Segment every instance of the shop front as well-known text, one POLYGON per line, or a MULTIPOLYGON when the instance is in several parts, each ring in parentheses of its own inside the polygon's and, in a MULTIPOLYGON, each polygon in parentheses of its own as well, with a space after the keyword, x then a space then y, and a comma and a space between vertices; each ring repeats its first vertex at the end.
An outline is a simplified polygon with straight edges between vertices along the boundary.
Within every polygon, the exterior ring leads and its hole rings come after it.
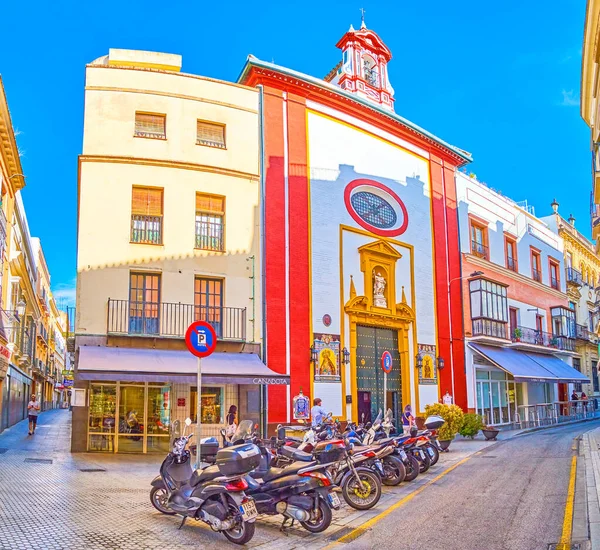
POLYGON ((2 408, 1 413, 0 432, 27 417, 27 406, 31 394, 32 378, 13 365, 10 365, 2 385, 2 408))
POLYGON ((469 347, 472 352, 473 379, 475 395, 475 412, 483 417, 484 422, 489 425, 518 424, 528 421, 531 415, 549 414, 556 409, 560 413, 560 407, 555 406, 561 399, 561 395, 566 393, 568 385, 587 381, 586 377, 563 360, 553 355, 522 351, 514 349, 471 343, 469 347))
MULTIPOLYGON (((76 447, 82 450, 118 453, 164 453, 168 451, 170 425, 175 419, 183 421, 189 416, 195 425, 198 417, 197 362, 188 352, 180 351, 99 347, 81 347, 75 387, 87 389, 87 412, 76 411, 75 417, 86 423, 86 430, 74 430, 74 434, 85 434, 85 441, 79 441, 76 447)), ((266 416, 266 386, 274 384, 289 384, 289 378, 271 372, 255 354, 231 353, 216 353, 202 361, 201 410, 201 437, 218 436, 225 423, 229 407, 236 406, 237 421, 249 419, 260 425, 266 416)))

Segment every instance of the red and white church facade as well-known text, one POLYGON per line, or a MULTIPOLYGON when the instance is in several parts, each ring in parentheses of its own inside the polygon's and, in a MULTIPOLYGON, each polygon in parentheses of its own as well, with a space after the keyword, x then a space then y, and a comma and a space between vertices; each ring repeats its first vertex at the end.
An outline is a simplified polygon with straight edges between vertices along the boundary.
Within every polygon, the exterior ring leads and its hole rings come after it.
POLYGON ((461 270, 455 182, 455 169, 471 160, 469 155, 394 113, 394 92, 388 78, 388 63, 393 56, 379 36, 363 25, 358 31, 351 28, 336 45, 342 52, 342 62, 323 80, 250 57, 239 80, 243 84, 262 87, 263 203, 265 313, 266 317, 265 358, 270 369, 291 376, 291 385, 270 387, 268 403, 269 424, 293 420, 293 398, 301 391, 311 399, 321 397, 324 407, 343 420, 373 417, 379 408, 392 408, 397 418, 408 403, 417 414, 448 391, 460 407, 467 408, 461 290, 461 270), (381 365, 391 366, 391 371, 386 375, 381 365))

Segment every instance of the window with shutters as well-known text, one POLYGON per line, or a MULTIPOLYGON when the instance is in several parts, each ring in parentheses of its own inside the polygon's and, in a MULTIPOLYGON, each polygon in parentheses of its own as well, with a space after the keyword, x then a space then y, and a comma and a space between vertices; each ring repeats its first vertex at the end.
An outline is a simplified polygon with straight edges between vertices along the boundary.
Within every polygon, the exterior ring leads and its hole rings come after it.
POLYGON ((197 120, 197 135, 196 144, 206 146, 226 149, 225 136, 225 125, 197 120))
POLYGON ((154 244, 161 245, 163 241, 163 189, 157 188, 133 187, 132 192, 131 238, 132 243, 154 244))
POLYGON ((145 113, 137 112, 135 114, 135 125, 134 136, 138 137, 158 139, 166 139, 166 115, 162 114, 145 113))
POLYGON ((207 194, 197 193, 196 198, 195 247, 199 249, 217 251, 225 251, 224 235, 225 215, 225 197, 221 196, 207 194))

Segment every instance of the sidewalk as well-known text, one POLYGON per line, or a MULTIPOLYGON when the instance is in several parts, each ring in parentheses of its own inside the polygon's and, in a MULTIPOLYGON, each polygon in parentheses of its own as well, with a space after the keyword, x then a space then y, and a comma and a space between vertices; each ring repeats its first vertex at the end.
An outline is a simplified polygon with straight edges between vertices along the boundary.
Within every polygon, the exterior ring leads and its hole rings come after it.
POLYGON ((591 550, 600 550, 600 428, 595 428, 581 436, 579 448, 579 458, 576 486, 575 509, 573 531, 573 541, 591 540, 591 550))

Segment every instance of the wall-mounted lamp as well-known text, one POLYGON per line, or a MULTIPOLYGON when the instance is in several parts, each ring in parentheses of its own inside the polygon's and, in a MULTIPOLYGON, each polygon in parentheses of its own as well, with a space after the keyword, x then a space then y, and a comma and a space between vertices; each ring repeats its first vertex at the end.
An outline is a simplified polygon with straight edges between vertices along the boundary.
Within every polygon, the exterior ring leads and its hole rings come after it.
POLYGON ((441 370, 444 368, 445 364, 445 362, 443 358, 442 357, 438 357, 437 360, 437 365, 439 370, 441 370))
POLYGON ((19 318, 23 316, 25 313, 26 307, 26 303, 21 297, 21 300, 17 303, 16 307, 16 311, 19 318))
POLYGON ((422 356, 419 354, 417 354, 415 360, 416 358, 415 364, 416 368, 421 368, 423 363, 422 356))
POLYGON ((311 362, 316 366, 318 362, 318 356, 319 354, 317 348, 313 345, 310 350, 311 354, 311 362))
POLYGON ((345 346, 342 351, 343 358, 342 359, 344 365, 345 365, 349 364, 350 360, 350 353, 345 346))

